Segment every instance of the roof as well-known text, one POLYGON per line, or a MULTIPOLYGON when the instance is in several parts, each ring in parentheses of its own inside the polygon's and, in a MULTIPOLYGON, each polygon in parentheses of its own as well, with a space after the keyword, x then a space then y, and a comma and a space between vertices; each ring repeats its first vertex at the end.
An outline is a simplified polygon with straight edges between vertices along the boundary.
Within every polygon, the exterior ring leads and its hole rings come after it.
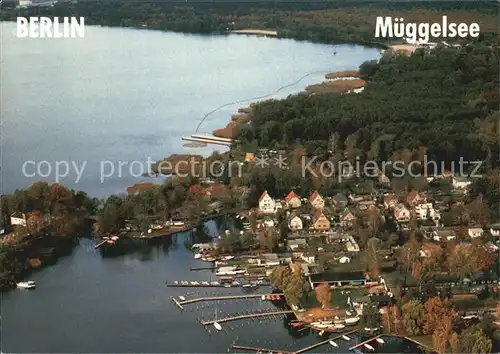
POLYGON ((321 197, 317 191, 314 191, 309 198, 309 201, 312 202, 315 200, 317 199, 315 198, 321 197))
POLYGON ((259 198, 258 202, 259 201, 260 202, 268 195, 267 191, 264 191, 259 198))
POLYGON ((255 156, 254 153, 246 153, 245 156, 245 160, 249 161, 254 159, 255 156))
POLYGON ((323 282, 328 281, 326 282, 339 281, 358 281, 365 280, 365 276, 364 276, 363 272, 360 271, 356 272, 346 272, 324 273, 311 275, 311 282, 323 282))
POLYGON ((287 202, 296 197, 298 196, 292 191, 291 192, 290 191, 286 197, 285 196, 285 201, 287 201, 287 202))
POLYGON ((287 245, 306 245, 307 243, 305 239, 294 239, 290 240, 287 240, 287 245))
POLYGON ((20 212, 13 212, 15 213, 11 214, 11 217, 18 218, 24 218, 24 214, 20 212))
POLYGON ((389 202, 397 200, 397 196, 396 195, 391 193, 392 194, 389 194, 385 196, 384 197, 384 202, 389 203, 389 202))
POLYGON ((415 190, 414 190, 410 192, 407 197, 407 200, 411 201, 416 199, 418 196, 419 195, 417 191, 415 190))
POLYGON ((337 193, 336 195, 332 197, 333 200, 343 202, 347 202, 347 199, 345 195, 341 193, 337 193))
POLYGON ((317 210, 319 211, 316 211, 314 217, 313 216, 313 221, 317 221, 318 219, 324 217, 322 218, 326 218, 326 217, 322 211, 321 210, 317 210))

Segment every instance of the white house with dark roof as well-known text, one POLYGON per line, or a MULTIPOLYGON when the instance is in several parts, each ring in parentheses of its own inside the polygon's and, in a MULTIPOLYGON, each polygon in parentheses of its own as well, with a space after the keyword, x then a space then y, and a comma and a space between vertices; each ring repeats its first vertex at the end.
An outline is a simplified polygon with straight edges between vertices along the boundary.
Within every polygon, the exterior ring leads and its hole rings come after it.
POLYGON ((276 208, 276 203, 274 199, 270 197, 266 190, 264 191, 260 197, 259 200, 259 210, 263 213, 269 214, 270 213, 274 213, 276 208))

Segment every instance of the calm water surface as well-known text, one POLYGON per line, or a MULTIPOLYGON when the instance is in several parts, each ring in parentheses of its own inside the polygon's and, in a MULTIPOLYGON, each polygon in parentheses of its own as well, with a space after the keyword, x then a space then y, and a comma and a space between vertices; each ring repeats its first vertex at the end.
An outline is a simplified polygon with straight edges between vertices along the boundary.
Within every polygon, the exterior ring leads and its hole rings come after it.
MULTIPOLYGON (((55 180, 55 161, 66 161, 81 166, 86 162, 82 178, 76 183, 77 175, 73 167, 61 183, 100 196, 123 191, 139 179, 132 177, 147 169, 148 158, 156 160, 174 153, 210 153, 211 149, 186 149, 180 137, 195 133, 196 127, 205 114, 226 103, 269 94, 311 72, 317 72, 272 96, 278 98, 301 91, 309 84, 321 82, 326 72, 356 68, 364 61, 380 57, 377 49, 351 45, 332 46, 291 40, 234 35, 226 36, 201 36, 118 28, 86 27, 86 38, 58 40, 15 38, 15 23, 2 23, 2 55, 1 156, 3 191, 10 192, 16 188, 22 188, 41 178, 40 173, 30 178, 23 174, 22 166, 27 161, 48 161, 53 168, 47 179, 55 180), (101 184, 101 160, 104 173, 115 172, 101 184), (129 162, 119 170, 119 161, 129 162), (133 161, 140 161, 133 165, 131 176, 129 164, 133 161)), ((251 101, 227 107, 211 115, 200 128, 201 133, 225 126, 239 107, 249 105, 251 101)), ((29 176, 36 171, 33 165, 28 165, 26 171, 29 176)), ((49 173, 46 163, 40 170, 43 176, 49 173)))
MULTIPOLYGON (((211 153, 209 148, 195 150, 183 148, 180 136, 192 134, 204 114, 225 103, 268 94, 294 82, 307 73, 321 71, 279 92, 274 97, 279 98, 300 91, 308 84, 320 82, 326 72, 355 68, 364 61, 379 57, 378 50, 351 45, 331 46, 286 40, 240 36, 200 36, 114 28, 87 27, 85 39, 65 40, 15 39, 15 23, 2 23, 1 138, 1 188, 3 193, 26 187, 41 176, 23 176, 22 167, 26 161, 47 161, 54 169, 56 161, 73 162, 79 166, 86 162, 82 178, 77 184, 74 170, 60 182, 97 196, 124 191, 125 187, 139 181, 125 168, 118 172, 118 161, 141 161, 144 169, 148 157, 154 160, 176 153, 211 153), (115 168, 115 175, 100 183, 101 161, 109 161, 115 168)), ((198 317, 214 318, 216 306, 220 315, 248 309, 266 309, 274 306, 260 301, 192 305, 182 313, 171 303, 170 296, 185 294, 188 290, 165 288, 165 280, 208 280, 214 275, 209 272, 190 272, 189 267, 202 265, 184 245, 188 235, 179 234, 163 245, 149 248, 132 255, 115 258, 104 258, 93 250, 94 240, 83 239, 72 254, 59 260, 57 264, 35 273, 32 278, 38 283, 36 291, 15 291, 2 295, 1 348, 2 352, 88 352, 92 353, 161 352, 226 352, 233 341, 243 344, 293 350, 317 341, 312 335, 297 339, 290 335, 281 321, 244 322, 224 327, 224 332, 208 334, 197 321, 198 317)), ((237 104, 219 111, 208 118, 200 128, 203 133, 225 126, 231 114, 245 104, 237 104)), ((322 346, 318 352, 334 351, 332 346, 322 346)), ((208 292, 228 292, 228 289, 215 289, 208 292)), ((340 347, 344 353, 353 342, 340 347)), ((53 170, 47 179, 55 179, 53 170)), ((45 165, 41 173, 48 172, 45 165)))

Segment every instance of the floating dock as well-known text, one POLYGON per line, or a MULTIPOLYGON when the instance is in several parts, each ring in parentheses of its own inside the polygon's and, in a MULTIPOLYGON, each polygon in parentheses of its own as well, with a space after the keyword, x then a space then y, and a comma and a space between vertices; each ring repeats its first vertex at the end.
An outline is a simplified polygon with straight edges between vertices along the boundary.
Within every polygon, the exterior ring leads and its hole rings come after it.
POLYGON ((272 295, 276 296, 276 295, 280 296, 280 297, 284 295, 283 293, 277 293, 275 294, 260 294, 238 295, 223 296, 209 297, 205 297, 197 298, 180 302, 179 303, 180 305, 184 305, 198 302, 207 301, 232 300, 235 299, 243 299, 260 298, 263 296, 268 297, 266 296, 272 295))
POLYGON ((211 321, 201 321, 202 325, 206 326, 214 324, 216 322, 220 323, 233 321, 252 318, 264 317, 278 315, 294 313, 290 310, 285 310, 283 311, 276 311, 264 313, 259 313, 235 316, 223 318, 211 321))
POLYGON ((183 306, 182 306, 176 298, 172 297, 171 298, 174 303, 175 304, 182 310, 184 310, 183 306))
POLYGON ((337 336, 332 338, 328 338, 327 340, 320 342, 316 343, 301 349, 297 351, 295 351, 295 354, 299 354, 310 350, 326 344, 330 342, 330 341, 334 341, 341 338, 345 335, 354 333, 358 331, 359 330, 350 330, 352 331, 345 332, 337 336))

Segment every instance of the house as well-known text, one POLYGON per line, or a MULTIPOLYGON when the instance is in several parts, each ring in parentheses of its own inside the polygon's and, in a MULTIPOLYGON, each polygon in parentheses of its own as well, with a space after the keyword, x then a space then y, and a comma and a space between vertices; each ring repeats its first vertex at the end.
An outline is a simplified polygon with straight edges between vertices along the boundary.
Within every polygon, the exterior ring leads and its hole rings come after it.
POLYGON ((331 227, 330 222, 330 221, 319 209, 313 219, 313 227, 315 231, 322 232, 329 231, 331 227))
POLYGON ((426 196, 414 190, 407 195, 407 202, 410 206, 414 206, 418 204, 426 201, 426 196))
POLYGON ((265 264, 267 266, 279 266, 280 264, 279 258, 277 254, 273 253, 266 253, 261 255, 261 263, 265 264))
POLYGON ((484 230, 481 228, 469 228, 468 230, 468 234, 471 238, 475 238, 482 237, 484 233, 484 230))
POLYGON ((452 229, 448 229, 444 230, 440 230, 434 231, 432 233, 432 239, 439 242, 440 241, 450 241, 456 239, 456 234, 454 230, 452 229))
POLYGON ((351 259, 350 258, 346 256, 343 256, 339 258, 339 263, 343 264, 350 263, 351 261, 351 259))
POLYGON ((415 211, 417 218, 417 219, 422 220, 430 219, 435 220, 439 220, 440 218, 440 214, 434 208, 432 204, 433 203, 420 203, 415 207, 415 211))
POLYGON ((463 190, 467 189, 472 183, 472 182, 465 177, 459 177, 461 176, 457 177, 453 177, 452 180, 452 184, 453 188, 463 190))
POLYGON ((274 213, 275 211, 276 204, 273 198, 271 198, 267 192, 268 191, 264 191, 260 197, 259 200, 259 210, 263 213, 274 213))
POLYGON ((340 208, 344 208, 347 206, 348 202, 348 200, 344 194, 340 193, 339 193, 332 197, 332 202, 335 207, 340 208))
POLYGON ((285 201, 288 208, 299 208, 301 205, 301 201, 299 197, 292 191, 285 197, 285 201))
POLYGON ((340 220, 340 225, 343 227, 354 227, 354 225, 356 221, 356 217, 348 208, 344 208, 346 209, 341 213, 339 218, 340 220))
POLYGON ((298 215, 294 215, 292 214, 289 219, 288 225, 290 230, 294 231, 298 230, 302 230, 303 226, 302 220, 298 215))
POLYGON ((314 254, 307 252, 305 252, 300 255, 300 258, 306 262, 306 263, 310 264, 314 264, 316 260, 316 258, 314 254))
POLYGON ((307 245, 306 239, 300 238, 302 239, 288 239, 287 242, 287 249, 291 251, 293 251, 301 248, 305 248, 307 245))
POLYGON ((410 210, 407 208, 402 204, 397 204, 394 208, 394 218, 399 222, 408 222, 410 219, 410 210))
POLYGON ((316 209, 323 209, 325 204, 325 201, 317 191, 314 191, 309 198, 309 201, 312 206, 316 209))
POLYGON ((10 222, 12 226, 17 225, 23 226, 25 227, 27 226, 26 221, 26 217, 24 213, 13 213, 10 218, 10 222))
POLYGON ((275 224, 274 220, 267 218, 266 218, 263 223, 263 226, 267 228, 272 228, 276 225, 275 224))
POLYGON ((384 207, 387 209, 393 209, 398 203, 398 199, 396 195, 392 193, 391 193, 384 196, 384 207))
POLYGON ((327 272, 319 274, 310 274, 308 278, 312 288, 315 286, 325 282, 332 286, 362 285, 364 286, 366 284, 367 280, 364 275, 360 270, 355 272, 327 272))
POLYGON ((493 236, 500 236, 500 225, 492 225, 490 228, 490 234, 493 236))

